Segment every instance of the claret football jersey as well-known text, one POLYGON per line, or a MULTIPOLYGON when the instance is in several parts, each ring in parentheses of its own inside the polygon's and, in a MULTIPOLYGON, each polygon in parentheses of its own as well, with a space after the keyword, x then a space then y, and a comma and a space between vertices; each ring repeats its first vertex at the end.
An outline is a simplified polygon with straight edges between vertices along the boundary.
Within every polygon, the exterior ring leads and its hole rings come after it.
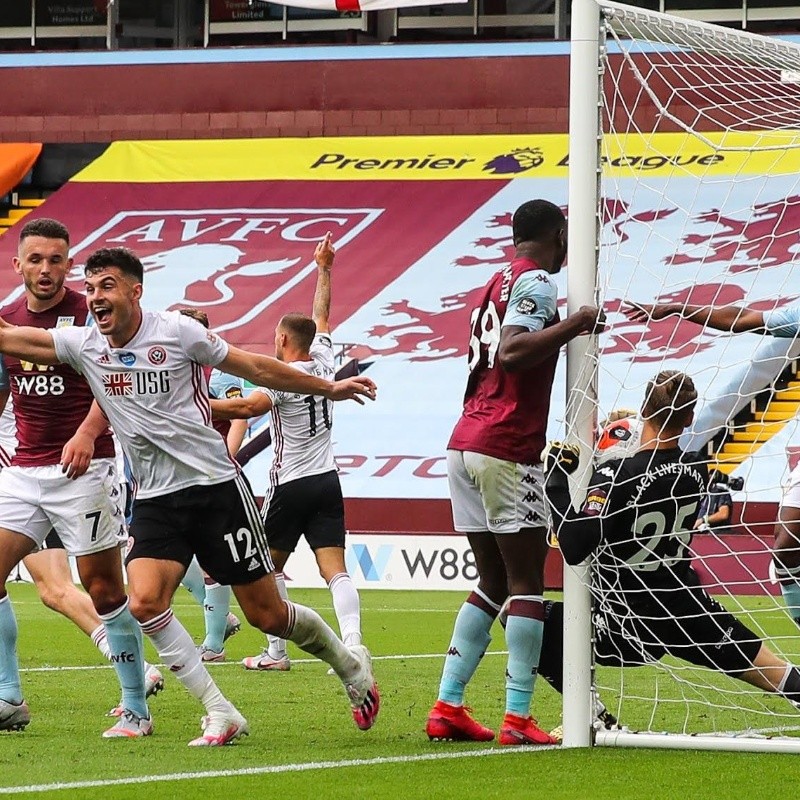
MULTIPOLYGON (((72 437, 86 416, 94 399, 89 385, 70 364, 39 365, 4 355, 3 360, 9 376, 15 416, 18 444, 11 463, 18 466, 46 466, 60 463, 63 447, 72 437)), ((0 311, 2 318, 13 325, 72 331, 79 338, 92 329, 87 326, 88 312, 84 295, 67 288, 65 296, 58 304, 43 312, 30 312, 24 295, 0 311)), ((112 435, 108 432, 95 440, 94 458, 115 457, 112 435)))

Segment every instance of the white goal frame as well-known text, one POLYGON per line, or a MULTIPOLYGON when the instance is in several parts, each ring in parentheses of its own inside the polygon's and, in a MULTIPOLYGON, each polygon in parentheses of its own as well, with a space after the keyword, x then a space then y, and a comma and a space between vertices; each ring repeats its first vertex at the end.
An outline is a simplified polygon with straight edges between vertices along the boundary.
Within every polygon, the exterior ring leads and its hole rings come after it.
MULTIPOLYGON (((601 20, 603 11, 635 15, 641 30, 669 31, 670 26, 692 26, 745 44, 755 38, 768 43, 768 39, 710 24, 684 20, 603 0, 573 0, 571 22, 569 129, 569 221, 568 313, 576 312, 581 305, 596 305, 600 232, 598 211, 601 193, 602 102, 603 60, 606 36, 601 20)), ((587 567, 575 569, 565 565, 564 576, 563 747, 614 746, 756 752, 800 752, 800 738, 779 737, 775 738, 729 734, 676 734, 636 733, 625 730, 593 731, 593 673, 591 604, 587 567)), ((594 447, 597 387, 597 338, 593 336, 573 339, 567 348, 567 397, 566 418, 568 439, 581 443, 582 463, 572 488, 585 487, 591 474, 590 456, 594 447)), ((778 51, 785 43, 769 43, 778 51)))

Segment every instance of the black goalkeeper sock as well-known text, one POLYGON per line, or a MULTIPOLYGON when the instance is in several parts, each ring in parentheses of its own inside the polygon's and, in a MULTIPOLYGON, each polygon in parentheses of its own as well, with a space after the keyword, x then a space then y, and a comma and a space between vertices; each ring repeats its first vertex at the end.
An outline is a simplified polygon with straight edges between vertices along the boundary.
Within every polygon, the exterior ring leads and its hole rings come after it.
POLYGON ((557 692, 563 693, 563 602, 545 602, 545 618, 538 672, 557 692))

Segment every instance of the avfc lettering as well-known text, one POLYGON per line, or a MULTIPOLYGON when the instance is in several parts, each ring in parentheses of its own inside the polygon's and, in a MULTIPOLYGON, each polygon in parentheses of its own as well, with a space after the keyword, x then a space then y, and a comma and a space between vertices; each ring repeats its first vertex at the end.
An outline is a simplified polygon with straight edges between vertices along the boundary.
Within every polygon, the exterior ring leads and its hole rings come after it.
POLYGON ((135 395, 152 395, 166 393, 170 391, 169 371, 139 371, 135 373, 129 372, 118 372, 102 375, 102 382, 105 395, 109 397, 131 397, 135 395))

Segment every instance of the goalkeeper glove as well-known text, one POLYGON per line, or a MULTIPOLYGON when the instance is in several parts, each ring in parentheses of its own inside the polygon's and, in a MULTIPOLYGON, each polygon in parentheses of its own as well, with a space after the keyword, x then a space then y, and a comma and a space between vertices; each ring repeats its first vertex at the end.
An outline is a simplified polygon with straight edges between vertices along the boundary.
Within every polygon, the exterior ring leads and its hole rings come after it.
POLYGON ((567 475, 573 474, 578 469, 580 458, 580 447, 576 444, 570 444, 558 441, 553 441, 548 444, 543 451, 541 456, 545 475, 548 476, 557 470, 567 475))

